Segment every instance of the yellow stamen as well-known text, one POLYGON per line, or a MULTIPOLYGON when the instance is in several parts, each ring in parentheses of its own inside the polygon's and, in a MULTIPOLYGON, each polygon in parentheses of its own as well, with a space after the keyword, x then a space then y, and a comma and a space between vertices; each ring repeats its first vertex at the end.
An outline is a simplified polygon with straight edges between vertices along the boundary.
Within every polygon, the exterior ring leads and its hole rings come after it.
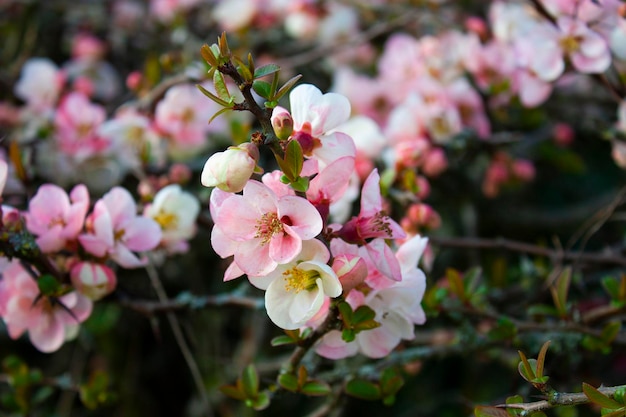
POLYGON ((162 230, 173 229, 177 227, 178 221, 178 216, 175 214, 167 212, 160 210, 158 214, 152 218, 161 226, 162 230))
POLYGON ((264 214, 257 222, 256 228, 257 232, 254 238, 260 238, 262 246, 269 243, 274 235, 283 232, 283 225, 276 213, 269 212, 264 214))
POLYGON ((307 271, 301 270, 295 267, 282 273, 285 281, 285 289, 287 292, 294 291, 298 293, 303 290, 311 290, 316 287, 316 280, 319 276, 318 271, 313 270, 307 271))

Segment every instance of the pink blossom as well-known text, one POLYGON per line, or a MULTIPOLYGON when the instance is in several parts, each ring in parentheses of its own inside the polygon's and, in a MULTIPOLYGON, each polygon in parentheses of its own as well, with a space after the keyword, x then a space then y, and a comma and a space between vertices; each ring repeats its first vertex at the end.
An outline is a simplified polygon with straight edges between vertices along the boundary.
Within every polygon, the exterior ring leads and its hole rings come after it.
POLYGON ((196 220, 200 211, 200 204, 196 197, 192 194, 183 190, 178 184, 172 184, 163 188, 156 194, 152 203, 145 208, 144 212, 144 216, 155 220, 160 226, 162 231, 161 246, 171 253, 182 252, 186 252, 188 249, 187 241, 191 239, 196 233, 196 220))
POLYGON ((348 135, 339 132, 328 133, 349 118, 351 109, 350 104, 346 97, 336 93, 330 93, 322 94, 318 88, 312 85, 306 84, 295 87, 290 94, 291 113, 293 120, 293 129, 292 140, 298 140, 303 150, 304 156, 313 157, 326 164, 344 156, 355 156, 356 152, 354 142, 348 135))
POLYGON ((19 79, 14 88, 15 95, 23 100, 30 106, 40 111, 53 108, 58 99, 65 80, 61 72, 55 64, 50 60, 46 58, 30 58, 25 64, 23 68, 19 79))
POLYGON ((398 249, 396 256, 402 272, 402 280, 386 288, 371 291, 366 295, 355 289, 349 292, 345 300, 355 309, 361 305, 367 305, 376 312, 375 320, 380 323, 380 327, 357 333, 355 341, 347 343, 341 339, 341 333, 337 331, 332 331, 326 335, 316 347, 316 352, 322 356, 334 359, 352 356, 358 352, 372 358, 381 358, 386 356, 403 340, 410 340, 414 338, 414 324, 424 324, 426 317, 421 302, 425 291, 426 283, 424 274, 417 266, 420 258, 426 248, 428 240, 417 235, 406 242, 398 249))
POLYGON ((275 269, 277 265, 286 263, 294 259, 302 249, 302 241, 314 238, 322 230, 322 219, 315 207, 304 198, 289 195, 278 198, 271 189, 258 181, 250 180, 243 189, 243 195, 232 195, 221 202, 215 221, 214 233, 223 233, 229 240, 237 243, 233 249, 234 259, 239 268, 247 274, 256 276, 265 275, 275 269))
POLYGON ((191 152, 195 152, 207 144, 207 133, 221 129, 220 120, 215 120, 209 125, 210 118, 219 110, 216 104, 206 98, 195 86, 188 84, 173 86, 168 90, 164 97, 157 105, 155 112, 155 123, 158 129, 171 139, 172 151, 175 155, 186 155, 191 152))
POLYGON ((37 284, 26 270, 15 260, 3 272, 3 276, 0 282, 0 315, 3 319, 7 327, 9 335, 12 339, 17 339, 27 330, 31 343, 42 352, 49 353, 59 349, 67 337, 72 335, 74 329, 90 315, 93 303, 86 297, 74 291, 57 298, 41 296, 37 284))
POLYGON ((376 169, 375 169, 366 180, 363 186, 361 201, 361 207, 359 215, 354 217, 346 223, 339 233, 339 236, 346 241, 352 243, 365 244, 367 239, 375 238, 396 239, 405 237, 405 234, 401 227, 382 210, 382 199, 379 182, 380 178, 376 169))
POLYGON ((79 236, 79 241, 86 251, 100 258, 110 257, 121 266, 127 268, 133 268, 143 266, 145 261, 138 258, 132 251, 140 252, 152 250, 158 245, 162 237, 161 227, 152 219, 137 215, 135 202, 128 191, 120 187, 115 187, 95 203, 93 212, 87 218, 87 233, 79 236))
POLYGON ((150 11, 160 20, 166 23, 171 21, 178 13, 186 12, 198 4, 202 0, 150 0, 150 11))
POLYGON ((99 105, 91 103, 88 98, 83 94, 76 91, 65 96, 62 100, 55 115, 56 140, 62 152, 80 159, 84 159, 91 156, 102 153, 109 148, 110 142, 104 139, 97 134, 98 127, 106 120, 106 114, 104 108, 99 105))
POLYGON ((71 192, 69 197, 63 189, 53 184, 43 184, 29 203, 29 210, 25 215, 27 229, 37 237, 36 241, 43 253, 52 253, 63 249, 68 242, 75 240, 82 230, 84 222, 89 206, 89 194, 86 185, 77 185, 71 192))

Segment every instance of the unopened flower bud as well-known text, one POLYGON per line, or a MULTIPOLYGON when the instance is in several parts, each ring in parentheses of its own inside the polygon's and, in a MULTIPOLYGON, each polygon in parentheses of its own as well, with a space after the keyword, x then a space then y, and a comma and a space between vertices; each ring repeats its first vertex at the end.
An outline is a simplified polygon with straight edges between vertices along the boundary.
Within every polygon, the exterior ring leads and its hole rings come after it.
POLYGON ((574 130, 569 124, 565 123, 558 123, 554 126, 553 131, 554 141, 560 146, 564 147, 569 145, 573 142, 575 134, 574 130))
POLYGON ((70 271, 70 277, 73 285, 78 291, 94 301, 102 298, 112 292, 116 286, 116 276, 113 270, 105 265, 97 263, 89 262, 80 262, 73 266, 70 271))
POLYGON ((201 181, 204 186, 209 187, 216 187, 224 191, 236 193, 242 190, 255 169, 259 156, 258 148, 253 144, 247 142, 236 147, 229 147, 226 151, 213 154, 207 161, 204 166, 201 176, 201 181))
POLYGON ((523 181, 531 181, 535 176, 535 168, 532 162, 528 160, 520 159, 513 162, 512 169, 513 175, 517 178, 523 181))
POLYGON ((280 140, 284 140, 288 139, 291 135, 293 131, 293 120, 288 110, 282 107, 278 106, 274 108, 272 115, 271 121, 274 131, 276 135, 280 140))
POLYGON ((410 206, 407 212, 407 216, 413 223, 415 225, 420 228, 425 227, 429 229, 435 229, 441 226, 441 218, 439 214, 430 206, 426 204, 421 203, 417 203, 410 206))
POLYGON ((447 158, 443 149, 439 148, 434 148, 429 150, 425 156, 424 161, 422 166, 422 170, 424 174, 430 177, 436 177, 448 168, 448 163, 447 158))
POLYGON ((332 267, 341 282, 344 294, 346 294, 352 289, 363 283, 368 273, 367 267, 364 260, 360 257, 348 254, 343 254, 334 258, 332 267))
POLYGON ((185 184, 191 179, 192 175, 191 169, 187 165, 180 163, 175 163, 170 167, 169 172, 169 179, 172 183, 181 184, 185 184))

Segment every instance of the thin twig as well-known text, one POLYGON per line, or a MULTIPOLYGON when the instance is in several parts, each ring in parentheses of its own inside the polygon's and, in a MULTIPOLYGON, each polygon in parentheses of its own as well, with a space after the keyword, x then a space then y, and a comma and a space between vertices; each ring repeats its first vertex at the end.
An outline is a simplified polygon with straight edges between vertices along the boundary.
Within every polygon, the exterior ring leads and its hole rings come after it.
POLYGON ((169 299, 156 301, 152 300, 134 300, 124 299, 120 300, 120 305, 129 308, 147 316, 152 316, 156 314, 187 310, 211 308, 215 307, 234 306, 252 309, 259 310, 264 308, 264 298, 258 298, 234 295, 235 294, 223 294, 215 296, 201 296, 187 297, 176 299, 169 299))
MULTIPOLYGON (((166 315, 177 343, 189 368, 207 416, 210 417, 213 415, 210 405, 209 400, 199 368, 183 334, 180 324, 176 316, 173 312, 169 311, 166 315)), ((168 299, 164 289, 160 281, 157 270, 150 261, 146 266, 146 270, 149 276, 152 285, 158 297, 161 302, 166 302, 168 299)))
POLYGON ((443 237, 431 236, 428 241, 437 246, 456 248, 487 249, 500 249, 533 255, 546 257, 556 261, 567 261, 574 262, 606 264, 620 266, 626 266, 626 258, 622 256, 598 252, 566 251, 557 250, 545 247, 517 241, 501 238, 490 239, 473 237, 443 237))
MULTIPOLYGON (((496 407, 523 410, 524 414, 522 415, 529 415, 536 412, 552 408, 558 406, 577 405, 590 403, 589 398, 582 392, 580 393, 557 393, 553 395, 550 401, 546 400, 528 403, 502 404, 496 406, 496 407)), ((619 389, 626 389, 626 385, 621 386, 607 387, 601 387, 597 390, 611 398, 612 398, 619 389)))

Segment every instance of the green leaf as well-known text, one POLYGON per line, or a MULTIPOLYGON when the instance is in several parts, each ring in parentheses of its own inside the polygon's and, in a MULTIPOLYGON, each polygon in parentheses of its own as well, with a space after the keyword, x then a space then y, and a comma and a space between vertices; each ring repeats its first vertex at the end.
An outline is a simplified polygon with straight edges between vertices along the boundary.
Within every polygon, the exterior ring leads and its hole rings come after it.
POLYGON ((386 406, 391 406, 395 403, 396 397, 395 393, 391 395, 388 395, 383 397, 383 404, 386 406))
POLYGON ((602 284, 605 290, 613 300, 620 300, 620 286, 617 280, 614 277, 608 276, 603 278, 602 279, 602 284))
POLYGON ((287 145, 285 155, 285 161, 290 167, 294 180, 298 178, 302 170, 304 158, 302 148, 300 144, 297 140, 290 140, 287 145))
POLYGON ((475 417, 510 417, 509 413, 504 409, 491 406, 477 406, 474 410, 475 417))
POLYGON ((59 293, 61 286, 54 276, 47 274, 45 274, 40 276, 37 280, 37 285, 41 293, 46 296, 51 296, 59 293))
POLYGON ((626 415, 626 407, 622 407, 618 409, 610 411, 604 408, 601 409, 601 415, 604 417, 622 417, 626 415))
POLYGON ((237 63, 237 71, 246 82, 251 82, 253 79, 253 74, 249 68, 239 57, 236 56, 232 56, 233 60, 237 63))
POLYGON ((208 124, 209 124, 216 118, 222 114, 232 110, 232 108, 226 107, 224 108, 223 108, 217 112, 209 119, 208 124))
POLYGON ((380 389, 378 385, 369 381, 364 380, 360 379, 354 379, 347 382, 345 390, 346 394, 350 395, 354 397, 366 400, 378 400, 381 398, 381 394, 380 389))
POLYGON ((309 179, 306 177, 299 177, 294 181, 290 182, 290 187, 296 191, 302 192, 306 192, 308 190, 309 186, 309 179))
POLYGON ((201 47, 200 51, 201 55, 206 62, 212 67, 216 67, 218 64, 217 60, 211 48, 206 44, 205 44, 201 47))
POLYGON ((341 316, 344 327, 352 327, 353 319, 353 313, 352 308, 347 302, 343 301, 338 304, 338 309, 341 316))
POLYGON ((346 341, 345 342, 349 343, 355 340, 356 332, 352 329, 344 329, 342 332, 342 340, 346 341))
POLYGON ((357 333, 361 331, 371 330, 377 328, 381 326, 381 323, 378 322, 374 320, 366 320, 368 321, 363 321, 354 325, 353 328, 357 333))
POLYGON ((488 333, 489 339, 494 340, 507 340, 511 339, 515 337, 517 333, 517 329, 514 323, 510 319, 506 318, 499 318, 497 322, 496 321, 496 326, 491 329, 488 333))
POLYGON ((558 316, 559 312, 555 307, 541 304, 542 305, 533 305, 527 308, 526 313, 530 316, 558 316))
POLYGON ((547 417, 545 413, 541 411, 537 412, 535 412, 531 414, 531 417, 547 417))
POLYGON ((368 306, 362 305, 357 308, 354 312, 353 317, 353 323, 359 323, 372 320, 374 319, 376 314, 375 311, 368 306))
POLYGON ((518 371, 523 378, 529 382, 533 380, 536 376, 534 370, 536 367, 536 360, 532 359, 527 359, 525 355, 522 351, 518 351, 521 361, 518 365, 518 371))
POLYGON ((262 410, 266 408, 270 405, 270 398, 267 392, 262 392, 258 394, 257 398, 252 401, 252 407, 253 409, 258 411, 262 410))
POLYGON ((198 84, 198 85, 195 86, 206 96, 218 104, 223 107, 232 107, 232 103, 226 102, 228 101, 223 100, 207 90, 202 86, 198 84))
POLYGON ((215 90, 218 96, 223 100, 229 103, 232 103, 232 98, 228 90, 223 74, 218 71, 216 71, 213 76, 213 82, 215 90))
POLYGON ((255 79, 263 77, 274 73, 278 71, 280 71, 280 67, 278 65, 274 64, 268 64, 266 65, 265 65, 255 69, 254 73, 254 77, 255 79))
POLYGON ((384 396, 395 395, 401 388, 404 384, 404 380, 400 374, 396 370, 392 368, 388 368, 384 370, 380 380, 380 387, 381 391, 384 396))
POLYGON ((280 346, 292 344, 296 343, 296 340, 295 340, 289 336, 285 335, 281 335, 276 337, 271 340, 271 346, 275 347, 280 346))
POLYGON ((259 381, 258 374, 254 365, 250 363, 244 370, 241 377, 241 381, 243 390, 247 397, 252 399, 257 397, 259 388, 259 381))
MULTIPOLYGON (((551 341, 546 341, 543 345, 538 355, 537 359, 536 370, 535 375, 536 373, 537 378, 539 378, 543 377, 543 373, 545 361, 545 357, 551 341)), ((547 381, 543 381, 541 382, 545 382, 547 381)))
POLYGON ((621 404, 625 404, 625 400, 626 388, 621 388, 616 390, 613 396, 614 400, 615 400, 621 404))
POLYGON ((286 82, 276 93, 272 99, 273 101, 277 101, 291 89, 299 80, 302 76, 303 75, 298 74, 286 82))
POLYGON ((271 84, 265 81, 259 80, 255 80, 252 85, 254 91, 261 97, 269 100, 271 96, 271 84))
POLYGON ((219 387, 219 389, 223 394, 231 398, 242 401, 246 399, 247 398, 245 393, 238 388, 237 386, 233 385, 223 385, 219 387))
POLYGON ((557 279, 556 286, 551 287, 551 291, 553 299, 554 304, 558 311, 559 315, 563 317, 567 315, 567 301, 569 288, 571 280, 572 270, 571 266, 565 267, 557 279))
POLYGON ((461 301, 465 301, 467 299, 465 291, 465 287, 462 279, 460 273, 456 270, 452 268, 446 268, 446 275, 450 289, 461 301))
POLYGON ((606 343, 607 345, 613 342, 613 341, 619 333, 621 329, 621 322, 617 321, 613 321, 607 324, 606 324, 602 331, 601 336, 602 341, 606 343))
POLYGON ((583 383, 582 388, 585 395, 592 402, 599 405, 604 408, 614 410, 622 407, 622 404, 620 404, 599 391, 595 388, 587 383, 583 383))
POLYGON ((278 384, 284 389, 288 391, 295 392, 299 391, 299 386, 297 377, 292 373, 284 373, 278 376, 278 384))
POLYGON ((313 396, 322 396, 327 395, 331 393, 331 388, 327 383, 319 381, 307 381, 302 387, 300 392, 306 395, 313 396))

